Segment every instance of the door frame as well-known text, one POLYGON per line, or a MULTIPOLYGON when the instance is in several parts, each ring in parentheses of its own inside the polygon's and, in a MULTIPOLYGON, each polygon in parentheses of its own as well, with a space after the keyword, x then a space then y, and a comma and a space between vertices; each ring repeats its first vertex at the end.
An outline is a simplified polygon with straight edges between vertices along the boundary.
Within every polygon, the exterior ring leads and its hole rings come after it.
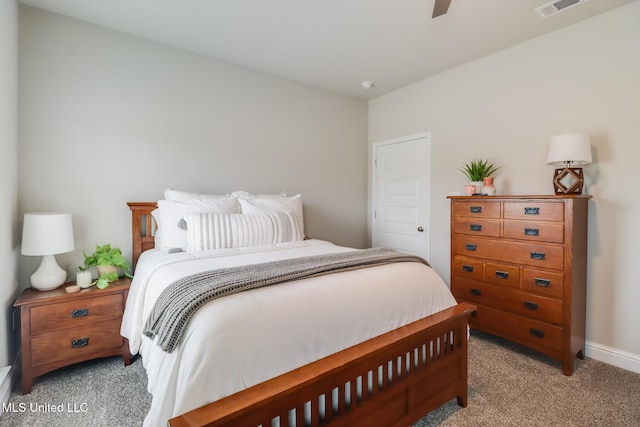
MULTIPOLYGON (((428 197, 425 204, 427 213, 428 221, 426 221, 427 231, 427 253, 431 259, 431 241, 432 237, 431 228, 431 186, 432 142, 431 132, 425 132, 376 142, 371 144, 371 162, 370 167, 371 173, 370 177, 371 187, 371 202, 369 214, 371 222, 371 228, 370 241, 373 246, 374 236, 376 229, 375 215, 377 200, 376 201, 377 185, 376 160, 377 149, 382 146, 396 144, 421 139, 426 139, 427 159, 428 168, 427 173, 427 185, 428 197)), ((427 259, 428 263, 431 260, 427 259)))

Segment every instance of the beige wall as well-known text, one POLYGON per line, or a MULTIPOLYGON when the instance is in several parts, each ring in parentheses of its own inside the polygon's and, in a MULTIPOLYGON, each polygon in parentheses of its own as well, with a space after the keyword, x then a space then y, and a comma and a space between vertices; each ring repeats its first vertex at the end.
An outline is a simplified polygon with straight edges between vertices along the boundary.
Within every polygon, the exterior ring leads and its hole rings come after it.
POLYGON ((12 305, 18 288, 17 275, 17 266, 19 249, 16 234, 18 226, 17 203, 17 131, 18 127, 17 114, 18 27, 18 8, 16 0, 0 0, 0 152, 0 194, 2 198, 0 205, 0 304, 2 311, 0 318, 0 367, 11 364, 15 355, 12 328, 12 305))
POLYGON ((495 183, 500 194, 553 194, 551 179, 554 167, 545 164, 549 140, 553 135, 566 132, 587 132, 591 137, 595 163, 585 168, 589 192, 592 196, 589 219, 587 339, 591 341, 593 350, 603 346, 629 353, 640 363, 639 309, 640 289, 636 263, 640 256, 640 199, 633 191, 639 182, 636 173, 640 156, 640 1, 476 61, 370 101, 369 106, 369 139, 371 143, 427 131, 432 131, 432 261, 435 268, 449 281, 449 203, 446 197, 452 191, 462 192, 465 179, 457 169, 464 163, 476 157, 487 158, 505 167, 495 183))
MULTIPOLYGON (((56 257, 71 273, 82 260, 82 250, 90 251, 98 244, 112 242, 130 256, 130 218, 126 201, 158 200, 166 187, 221 194, 235 190, 302 193, 307 235, 361 248, 367 245, 366 207, 367 102, 359 100, 151 42, 33 8, 20 7, 19 212, 46 210, 69 212, 73 215, 76 251, 56 257)), ((21 256, 21 286, 25 287, 28 276, 40 260, 21 256)))

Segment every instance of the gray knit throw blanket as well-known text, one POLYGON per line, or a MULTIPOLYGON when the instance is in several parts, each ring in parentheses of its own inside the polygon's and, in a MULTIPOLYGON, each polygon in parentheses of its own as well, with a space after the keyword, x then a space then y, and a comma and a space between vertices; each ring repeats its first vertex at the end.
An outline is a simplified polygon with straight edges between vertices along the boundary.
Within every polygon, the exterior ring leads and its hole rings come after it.
POLYGON ((181 278, 166 288, 159 297, 146 322, 143 333, 152 339, 157 337, 157 344, 165 351, 171 353, 180 342, 190 321, 198 309, 212 300, 244 291, 289 281, 396 262, 419 262, 429 265, 422 258, 383 248, 374 248, 340 253, 289 259, 265 263, 206 271, 181 278))

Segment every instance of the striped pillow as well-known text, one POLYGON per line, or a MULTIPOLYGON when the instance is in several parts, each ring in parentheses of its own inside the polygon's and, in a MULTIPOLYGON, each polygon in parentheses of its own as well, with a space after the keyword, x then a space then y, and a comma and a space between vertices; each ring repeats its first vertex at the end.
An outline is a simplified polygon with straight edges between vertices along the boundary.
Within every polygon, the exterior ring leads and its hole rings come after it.
POLYGON ((270 244, 300 240, 301 235, 295 214, 291 210, 282 212, 264 212, 248 214, 230 214, 199 212, 185 214, 185 219, 187 226, 187 251, 193 251, 270 244))

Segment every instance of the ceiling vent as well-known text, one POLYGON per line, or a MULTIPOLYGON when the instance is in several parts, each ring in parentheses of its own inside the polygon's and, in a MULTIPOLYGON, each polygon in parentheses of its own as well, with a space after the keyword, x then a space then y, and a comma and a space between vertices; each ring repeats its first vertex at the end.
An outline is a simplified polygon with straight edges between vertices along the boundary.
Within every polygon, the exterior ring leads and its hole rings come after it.
POLYGON ((584 3, 589 0, 556 0, 535 8, 535 11, 544 18, 554 15, 558 13, 566 10, 574 6, 584 3))

